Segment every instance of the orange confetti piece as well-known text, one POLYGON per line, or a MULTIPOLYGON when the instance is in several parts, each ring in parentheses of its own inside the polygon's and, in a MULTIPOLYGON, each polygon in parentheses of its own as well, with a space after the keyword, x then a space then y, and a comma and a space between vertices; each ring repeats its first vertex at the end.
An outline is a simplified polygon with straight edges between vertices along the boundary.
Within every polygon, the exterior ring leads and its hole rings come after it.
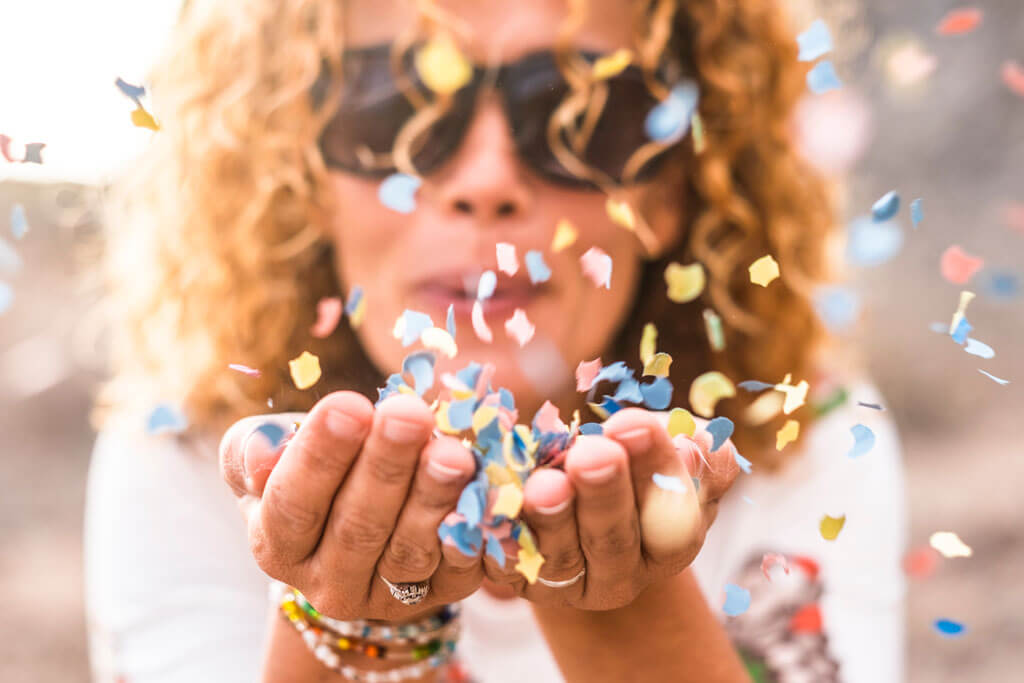
POLYGON ((780 451, 787 445, 793 442, 798 438, 800 425, 798 421, 790 419, 785 424, 777 433, 776 440, 776 448, 780 451))
POLYGON ((752 283, 765 287, 780 276, 779 266, 773 257, 769 254, 758 259, 749 266, 750 279, 752 283))
POLYGON ((312 386, 317 383, 321 376, 321 369, 318 356, 304 350, 298 357, 289 361, 289 368, 292 380, 298 389, 304 390, 312 386))
POLYGON ((983 15, 980 9, 974 8, 959 8, 951 11, 945 15, 936 28, 937 33, 944 36, 964 34, 974 30, 981 23, 983 15))
POLYGON ((908 576, 921 579, 926 578, 932 574, 938 565, 938 554, 931 548, 926 546, 914 549, 907 552, 903 559, 903 567, 904 571, 908 576))
POLYGON ((959 245, 953 245, 946 249, 941 258, 940 267, 942 275, 949 282, 962 285, 967 283, 984 264, 984 260, 973 256, 963 251, 959 245))
POLYGON ((673 262, 668 265, 663 273, 668 288, 667 295, 670 300, 677 303, 686 303, 698 298, 704 289, 706 282, 706 276, 702 265, 697 263, 686 266, 673 262))
POLYGON ((832 541, 836 539, 844 526, 846 519, 845 515, 835 518, 825 515, 822 519, 819 526, 820 534, 825 540, 832 541))
POLYGON ((1018 63, 1011 60, 1004 62, 1001 68, 1001 76, 1004 83, 1013 93, 1024 98, 1024 68, 1018 63))
POLYGON ((343 301, 338 297, 324 297, 317 303, 317 320, 311 327, 310 332, 313 337, 318 338, 326 338, 334 331, 337 326, 343 312, 343 301))

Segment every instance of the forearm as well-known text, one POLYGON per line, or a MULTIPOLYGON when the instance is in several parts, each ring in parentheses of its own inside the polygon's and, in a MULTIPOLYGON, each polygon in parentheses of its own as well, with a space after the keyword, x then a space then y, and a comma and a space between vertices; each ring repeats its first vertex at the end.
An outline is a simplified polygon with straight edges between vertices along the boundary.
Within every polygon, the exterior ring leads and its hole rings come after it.
POLYGON ((691 571, 687 570, 678 576, 650 586, 629 606, 604 612, 534 606, 534 612, 551 650, 568 683, 598 681, 653 680, 691 681, 705 683, 750 681, 746 671, 720 623, 715 619, 703 597, 691 571))

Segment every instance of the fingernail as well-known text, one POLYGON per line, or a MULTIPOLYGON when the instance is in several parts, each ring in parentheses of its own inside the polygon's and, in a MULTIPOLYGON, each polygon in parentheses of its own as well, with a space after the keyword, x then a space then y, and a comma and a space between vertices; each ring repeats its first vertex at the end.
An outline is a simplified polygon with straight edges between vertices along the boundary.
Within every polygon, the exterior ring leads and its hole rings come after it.
POLYGON ((571 501, 569 498, 553 506, 537 506, 536 509, 540 513, 548 515, 555 515, 565 510, 569 505, 571 501))
POLYGON ((613 438, 623 443, 631 453, 638 454, 644 453, 651 449, 652 439, 649 428, 637 428, 614 436, 613 438))
POLYGON ((464 476, 463 470, 447 466, 435 460, 431 459, 427 465, 427 471, 433 478, 441 483, 451 483, 458 480, 464 476))
POLYGON ((326 427, 335 437, 349 439, 359 438, 362 435, 366 428, 364 423, 339 410, 329 410, 325 419, 326 427))
POLYGON ((596 484, 607 482, 615 476, 616 470, 616 465, 613 463, 598 468, 589 470, 581 470, 578 476, 587 482, 596 484))
POLYGON ((385 419, 384 424, 384 434, 387 439, 393 442, 401 444, 413 442, 419 439, 424 435, 425 429, 421 423, 403 420, 399 418, 390 417, 385 419))

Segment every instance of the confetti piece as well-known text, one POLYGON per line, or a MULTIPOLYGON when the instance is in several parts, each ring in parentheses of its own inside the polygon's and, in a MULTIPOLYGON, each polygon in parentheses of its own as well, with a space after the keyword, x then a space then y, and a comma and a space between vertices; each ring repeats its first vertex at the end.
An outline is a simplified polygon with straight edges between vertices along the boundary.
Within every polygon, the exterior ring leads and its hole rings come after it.
POLYGON ((470 396, 470 397, 450 403, 447 410, 447 417, 448 423, 455 432, 460 432, 470 428, 473 424, 474 416, 474 408, 476 404, 476 396, 470 396))
POLYGON ((496 288, 497 280, 496 274, 491 270, 486 270, 480 277, 478 283, 476 296, 477 300, 483 301, 490 298, 493 294, 496 288))
POLYGON ((536 284, 548 281, 551 276, 551 270, 544 261, 542 252, 536 250, 532 250, 527 252, 524 258, 530 279, 532 284, 536 284))
POLYGON ((448 34, 442 33, 433 37, 415 53, 414 65, 424 85, 439 94, 446 95, 454 93, 469 82, 473 74, 473 67, 464 56, 455 42, 448 34))
POLYGON ((632 51, 626 48, 620 48, 611 54, 600 57, 594 63, 592 67, 592 75, 595 80, 602 80, 610 78, 622 72, 631 63, 633 56, 632 51))
POLYGON ((22 239, 29 229, 27 218, 24 207, 20 204, 16 204, 11 208, 10 221, 10 228, 12 236, 17 240, 22 239))
POLYGON ((696 433, 696 424, 694 419, 690 412, 682 408, 677 407, 670 412, 667 427, 668 432, 671 438, 681 434, 691 437, 696 433))
POLYGON ((778 566, 782 568, 787 576, 790 572, 786 559, 783 555, 772 553, 767 553, 763 555, 761 566, 761 571, 767 580, 771 581, 771 577, 770 572, 773 567, 778 566))
POLYGON ((696 83, 689 80, 684 80, 673 86, 666 98, 648 112, 645 121, 645 131, 648 137, 652 140, 666 145, 675 143, 685 135, 690 126, 699 101, 699 91, 696 83))
POLYGON ((446 315, 446 330, 453 340, 454 341, 456 334, 456 325, 454 313, 454 304, 449 304, 446 315))
POLYGON ((834 66, 830 60, 823 60, 810 69, 807 74, 806 79, 808 87, 813 94, 820 94, 841 88, 842 84, 835 70, 834 66))
MULTIPOLYGON (((955 340, 958 329, 962 327, 961 323, 965 321, 965 315, 966 309, 975 296, 973 292, 965 290, 960 293, 958 306, 952 318, 949 329, 949 334, 954 336, 955 340)), ((965 340, 964 338, 956 343, 963 344, 965 340)), ((967 331, 971 328, 968 324, 967 331)))
POLYGON ((920 579, 926 578, 933 574, 938 564, 938 556, 932 548, 925 546, 908 551, 905 555, 902 563, 904 571, 908 576, 920 579))
POLYGON ((984 260, 973 256, 963 251, 959 245, 952 245, 943 252, 940 264, 942 276, 949 282, 962 285, 967 283, 984 264, 984 260))
POLYGON ((651 476, 654 484, 663 490, 680 493, 686 493, 686 487, 683 481, 679 477, 655 473, 651 476))
POLYGON ((711 349, 716 352, 724 350, 725 346, 725 339, 723 327, 721 319, 716 312, 711 309, 705 309, 702 314, 705 325, 705 329, 711 349))
POLYGON ((647 376, 668 377, 672 360, 672 356, 664 352, 654 353, 645 364, 643 370, 643 376, 647 376))
POLYGON ((940 21, 936 28, 937 33, 944 36, 964 34, 974 30, 981 22, 983 16, 981 10, 974 8, 962 8, 952 10, 945 15, 940 21))
POLYGON ((912 86, 929 77, 937 67, 938 61, 935 56, 927 52, 916 39, 909 39, 896 49, 892 51, 885 63, 886 74, 895 86, 912 86))
POLYGON ((776 449, 780 451, 787 445, 797 440, 800 426, 798 421, 790 419, 784 425, 776 434, 776 449))
POLYGON ((694 153, 699 156, 706 148, 706 139, 703 122, 699 112, 695 111, 691 118, 692 137, 694 144, 694 153))
POLYGON ((728 418, 719 416, 713 419, 706 425, 705 430, 712 435, 713 439, 710 451, 714 452, 721 448, 728 439, 732 436, 734 429, 734 423, 728 418))
POLYGON ((503 567, 506 562, 506 556, 500 540, 497 536, 492 534, 487 537, 486 546, 486 553, 493 558, 498 565, 503 567))
POLYGON ((839 333, 848 329, 857 321, 860 311, 860 301, 858 295, 851 289, 839 286, 825 286, 819 288, 814 295, 814 302, 817 313, 827 328, 835 333, 839 333))
POLYGON ((750 591, 731 583, 725 584, 725 601, 723 605, 723 610, 727 616, 737 616, 746 612, 750 605, 751 601, 751 596, 750 591))
POLYGON ((42 149, 47 145, 44 143, 30 143, 25 145, 25 154, 22 160, 23 163, 31 163, 42 164, 43 162, 41 155, 42 149))
POLYGON ((183 432, 188 428, 188 420, 181 410, 167 403, 159 403, 146 419, 146 432, 152 435, 167 434, 175 434, 183 432))
POLYGON ((580 433, 588 435, 603 435, 603 426, 599 423, 590 422, 580 425, 580 433))
POLYGON ((819 605, 812 603, 802 607, 793 613, 789 621, 789 630, 794 633, 803 633, 820 634, 823 629, 823 622, 819 605))
POLYGON ((734 460, 744 473, 749 474, 752 472, 752 462, 747 459, 734 449, 733 452, 734 460))
POLYGON ((580 258, 583 273, 598 287, 610 288, 612 269, 612 260, 610 256, 598 247, 590 247, 580 258))
POLYGON ((471 315, 471 320, 474 331, 479 339, 487 343, 493 342, 493 335, 485 320, 481 301, 476 300, 473 305, 471 315))
POLYGON ((22 263, 21 259, 14 247, 7 243, 4 239, 0 238, 0 271, 6 271, 10 273, 15 273, 20 270, 22 263))
POLYGON ((643 399, 643 403, 648 409, 658 411, 667 409, 671 401, 673 390, 673 385, 667 377, 661 376, 655 379, 651 384, 640 384, 639 389, 643 399))
POLYGON ((421 312, 406 309, 396 321, 392 333, 395 338, 401 340, 403 347, 407 347, 419 340, 423 332, 433 326, 433 322, 429 315, 421 312))
POLYGON ((851 450, 847 453, 847 457, 854 458, 859 457, 869 452, 875 444, 876 438, 872 430, 862 424, 857 424, 850 428, 854 439, 854 445, 851 450))
POLYGON ((753 380, 747 380, 739 383, 737 386, 749 392, 758 392, 775 388, 774 384, 753 380))
POLYGON ((317 319, 310 329, 311 335, 316 338, 326 338, 335 330, 343 312, 342 300, 338 297, 324 297, 318 301, 317 308, 317 319))
POLYGON ((918 198, 913 200, 910 205, 910 211, 913 229, 917 229, 920 224, 924 220, 923 203, 922 199, 918 198))
POLYGON ((990 359, 995 357, 995 351, 991 346, 972 338, 967 338, 966 341, 965 351, 970 354, 986 359, 990 359))
POLYGON ((436 327, 430 327, 421 334, 420 341, 426 348, 437 352, 448 358, 454 358, 458 352, 456 343, 454 339, 447 330, 436 327))
POLYGON ((516 252, 516 248, 513 244, 501 242, 496 244, 496 257, 498 266, 498 270, 510 276, 514 276, 518 270, 519 266, 516 252))
POLYGON ((799 51, 797 59, 802 62, 813 61, 833 50, 833 44, 832 37, 826 24, 822 19, 817 19, 803 32, 797 36, 799 51))
POLYGON ((535 583, 539 574, 539 570, 545 560, 539 553, 527 551, 521 548, 518 552, 518 560, 515 569, 523 575, 531 585, 535 583))
POLYGON ((605 206, 606 212, 609 218, 615 223, 631 231, 635 230, 635 217, 631 207, 625 201, 618 201, 610 197, 606 201, 605 206))
POLYGON ((354 329, 360 326, 365 316, 366 303, 361 286, 355 285, 350 292, 344 308, 344 313, 348 316, 350 326, 354 329))
POLYGON ((115 86, 127 97, 137 103, 139 99, 145 95, 145 88, 142 86, 137 86, 130 84, 119 77, 115 81, 115 86))
POLYGON ((828 541, 833 541, 837 538, 845 523, 846 519, 845 515, 835 518, 825 515, 821 520, 819 527, 820 533, 823 538, 828 541))
POLYGON ((1001 76, 1004 83, 1013 93, 1024 98, 1024 68, 1019 63, 1009 60, 1002 64, 1001 71, 1001 76))
POLYGON ((130 115, 131 121, 136 127, 149 129, 155 131, 160 131, 159 125, 151 114, 140 106, 132 111, 130 115))
POLYGON ((791 380, 791 375, 787 374, 782 382, 774 386, 775 389, 783 393, 785 397, 783 408, 783 413, 787 415, 790 414, 799 408, 805 403, 809 388, 809 384, 805 379, 795 386, 790 384, 791 380))
POLYGON ((1017 274, 1009 270, 993 269, 985 269, 982 274, 982 288, 989 295, 997 299, 1007 300, 1016 298, 1021 292, 1021 279, 1017 274))
POLYGON ((667 295, 670 300, 677 303, 686 303, 698 298, 704 289, 706 282, 706 277, 702 264, 696 263, 686 266, 673 262, 668 265, 663 273, 667 286, 667 295))
POLYGON ((639 356, 642 363, 646 364, 656 351, 657 337, 657 328, 653 323, 647 322, 643 328, 641 340, 639 348, 639 356))
POLYGON ((846 259, 851 265, 869 267, 880 265, 890 260, 903 246, 903 234, 898 224, 894 221, 878 222, 866 217, 860 217, 850 224, 847 231, 846 259))
POLYGON ((511 519, 513 519, 518 516, 522 506, 524 496, 521 487, 513 483, 508 483, 498 487, 498 495, 491 511, 493 515, 503 515, 511 519))
POLYGON ((872 217, 875 222, 885 222, 895 217, 899 210, 900 206, 900 195, 895 191, 890 191, 877 200, 872 207, 872 217))
POLYGON ((958 323, 956 328, 950 336, 952 337, 953 341, 962 346, 966 342, 968 333, 973 329, 966 318, 961 318, 958 323))
POLYGON ((884 411, 884 407, 882 405, 875 403, 867 403, 862 401, 858 401, 857 405, 863 407, 879 411, 884 411))
POLYGON ((321 369, 318 356, 304 350, 298 357, 289 361, 289 369, 293 382, 298 389, 304 390, 312 386, 317 383, 321 376, 321 369))
POLYGON ((779 266, 773 257, 769 254, 758 259, 749 266, 750 281, 755 284, 765 287, 780 276, 779 266))
POLYGON ((578 365, 575 372, 577 392, 582 392, 589 391, 593 384, 595 379, 600 371, 602 366, 600 358, 590 361, 581 361, 578 365))
POLYGON ((512 317, 505 321, 505 329, 507 334, 515 339, 521 348, 532 339, 536 330, 535 326, 529 321, 524 310, 520 308, 516 308, 512 317))
POLYGON ((958 637, 966 631, 966 627, 962 623, 947 619, 939 619, 934 622, 934 627, 939 633, 945 637, 958 637))
POLYGON ((260 425, 253 431, 260 434, 268 440, 270 448, 275 449, 280 446, 286 435, 285 429, 276 424, 268 422, 260 425))
POLYGON ((421 178, 402 173, 394 173, 384 179, 378 189, 378 199, 385 206, 399 213, 408 214, 413 212, 416 207, 415 193, 422 184, 421 178))
POLYGON ((228 365, 228 368, 232 370, 246 375, 252 377, 261 377, 261 371, 242 364, 233 363, 228 365))
POLYGON ((563 218, 557 223, 551 246, 551 250, 556 254, 575 243, 578 234, 577 230, 568 219, 563 218))
POLYGON ((935 532, 929 537, 929 545, 948 559, 973 556, 973 549, 963 542, 955 532, 935 532))
POLYGON ((691 407, 696 414, 706 418, 712 417, 717 403, 720 399, 735 396, 735 388, 732 382, 719 371, 711 371, 703 374, 694 379, 689 392, 689 400, 691 407))

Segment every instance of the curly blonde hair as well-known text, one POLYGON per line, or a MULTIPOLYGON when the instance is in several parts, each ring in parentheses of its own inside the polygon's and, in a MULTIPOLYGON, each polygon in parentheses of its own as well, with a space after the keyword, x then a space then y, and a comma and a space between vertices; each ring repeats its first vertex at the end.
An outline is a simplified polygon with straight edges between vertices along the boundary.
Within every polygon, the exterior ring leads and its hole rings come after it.
MULTIPOLYGON (((180 403, 196 429, 216 433, 243 415, 266 411, 269 396, 275 410, 307 410, 322 393, 343 387, 369 393, 383 382, 347 325, 341 325, 327 340, 309 334, 319 298, 342 295, 331 251, 318 228, 330 208, 325 190, 328 172, 316 143, 332 112, 315 108, 310 95, 325 67, 338 74, 343 46, 343 4, 333 0, 233 3, 214 0, 194 0, 185 7, 163 56, 150 75, 155 111, 162 127, 138 165, 113 189, 107 222, 107 270, 111 292, 107 302, 115 323, 112 340, 112 378, 102 388, 95 415, 98 422, 146 397, 180 403), (306 349, 320 357, 324 375, 317 392, 295 390, 286 363, 306 349), (259 379, 228 370, 228 362, 262 369, 259 379)), ((824 185, 795 152, 788 127, 790 112, 803 91, 803 73, 792 34, 778 6, 761 0, 671 0, 673 12, 663 12, 667 0, 641 0, 650 22, 639 38, 665 45, 667 32, 679 35, 678 57, 698 83, 706 146, 699 154, 686 144, 669 163, 674 182, 663 191, 684 192, 683 239, 659 260, 646 263, 636 304, 605 359, 635 360, 643 324, 653 321, 659 330, 660 349, 673 354, 672 381, 678 389, 712 367, 737 380, 755 378, 775 382, 791 372, 795 380, 811 376, 823 333, 810 299, 812 285, 826 276, 826 242, 834 222, 824 185), (697 259, 708 269, 708 285, 700 301, 680 306, 666 299, 663 273, 667 263, 697 259), (769 252, 781 263, 781 280, 766 288, 752 286, 746 271, 751 262, 769 252), (726 344, 721 352, 710 351, 700 317, 703 308, 714 307, 724 319, 726 344)), ((739 425, 735 440, 753 461, 772 467, 779 456, 771 446, 778 421, 746 426, 740 416, 750 397, 738 396, 719 405, 739 425)))

